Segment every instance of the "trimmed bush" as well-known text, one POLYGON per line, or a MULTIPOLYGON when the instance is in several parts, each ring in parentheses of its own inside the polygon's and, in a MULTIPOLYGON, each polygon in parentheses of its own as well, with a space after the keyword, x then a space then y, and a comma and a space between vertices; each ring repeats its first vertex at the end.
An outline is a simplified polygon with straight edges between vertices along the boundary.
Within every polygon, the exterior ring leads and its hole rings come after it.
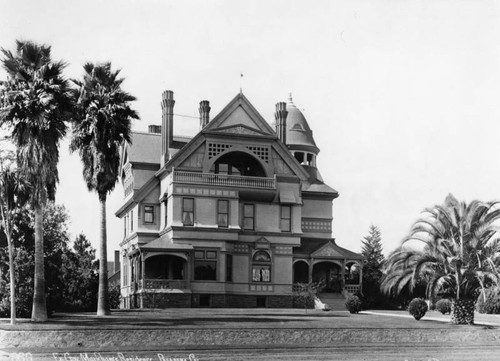
POLYGON ((352 314, 358 313, 362 310, 362 305, 361 301, 358 296, 353 295, 349 295, 345 302, 345 306, 348 311, 352 314))
POLYGON ((480 295, 477 302, 477 308, 480 313, 491 314, 500 314, 500 296, 497 290, 487 291, 486 296, 486 301, 484 301, 484 296, 480 295))
POLYGON ((440 312, 444 315, 445 314, 450 314, 451 312, 451 307, 452 305, 450 300, 446 299, 440 299, 436 304, 435 306, 436 310, 440 312))
POLYGON ((408 307, 408 311, 416 320, 420 320, 425 314, 427 312, 428 308, 427 304, 424 299, 420 298, 414 298, 410 303, 408 307))

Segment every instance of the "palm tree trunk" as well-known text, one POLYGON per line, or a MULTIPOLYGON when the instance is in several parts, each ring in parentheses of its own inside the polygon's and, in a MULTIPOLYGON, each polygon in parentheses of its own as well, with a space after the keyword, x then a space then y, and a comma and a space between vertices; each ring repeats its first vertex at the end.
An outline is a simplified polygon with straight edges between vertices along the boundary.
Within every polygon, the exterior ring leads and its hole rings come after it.
POLYGON ((100 197, 100 216, 101 220, 100 229, 100 241, 99 274, 98 302, 97 311, 97 315, 100 316, 110 315, 109 302, 108 280, 107 261, 107 242, 106 219, 106 196, 100 197))
POLYGON ((10 324, 12 325, 16 324, 16 318, 15 295, 15 274, 14 270, 13 251, 12 239, 11 238, 10 231, 7 231, 7 236, 8 248, 9 258, 10 280, 10 290, 11 312, 11 317, 10 324))
POLYGON ((474 324, 474 316, 475 300, 470 298, 464 298, 462 299, 458 299, 454 300, 452 308, 452 317, 451 322, 454 324, 467 324, 471 325, 474 324))
POLYGON ((43 209, 41 205, 37 205, 35 208, 35 260, 34 283, 34 290, 32 314, 32 321, 37 322, 43 322, 47 320, 46 294, 45 293, 45 275, 43 241, 43 209))

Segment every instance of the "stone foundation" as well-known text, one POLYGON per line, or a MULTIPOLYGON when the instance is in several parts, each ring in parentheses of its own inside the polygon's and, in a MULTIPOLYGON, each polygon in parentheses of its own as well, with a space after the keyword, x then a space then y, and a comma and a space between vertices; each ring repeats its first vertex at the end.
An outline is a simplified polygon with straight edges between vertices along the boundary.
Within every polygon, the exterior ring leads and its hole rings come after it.
POLYGON ((304 308, 303 303, 297 302, 294 297, 287 295, 253 295, 209 294, 162 293, 149 293, 147 294, 138 294, 129 297, 130 308, 231 308, 304 308))

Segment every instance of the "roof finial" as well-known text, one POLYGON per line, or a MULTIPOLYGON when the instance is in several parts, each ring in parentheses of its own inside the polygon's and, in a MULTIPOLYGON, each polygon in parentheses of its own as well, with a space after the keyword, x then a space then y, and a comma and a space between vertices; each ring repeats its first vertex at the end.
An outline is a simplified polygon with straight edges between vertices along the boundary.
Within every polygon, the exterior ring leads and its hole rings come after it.
POLYGON ((243 73, 240 73, 240 96, 242 93, 242 83, 243 73))
POLYGON ((288 102, 292 104, 293 104, 292 95, 291 91, 290 93, 289 91, 289 97, 288 102))

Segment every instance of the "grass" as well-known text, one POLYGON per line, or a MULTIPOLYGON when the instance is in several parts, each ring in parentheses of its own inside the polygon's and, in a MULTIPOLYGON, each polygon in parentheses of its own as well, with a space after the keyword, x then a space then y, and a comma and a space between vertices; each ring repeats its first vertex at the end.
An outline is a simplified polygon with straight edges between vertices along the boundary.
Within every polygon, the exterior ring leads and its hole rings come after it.
MULTIPOLYGON (((33 323, 28 319, 20 319, 17 325, 11 326, 8 319, 0 319, 0 329, 7 330, 53 330, 90 329, 169 328, 285 328, 343 329, 350 328, 376 329, 419 328, 423 329, 436 328, 450 328, 457 327, 449 323, 450 315, 442 315, 436 311, 430 311, 419 321, 414 320, 406 311, 375 311, 353 315, 345 311, 334 311, 326 312, 318 310, 309 310, 306 314, 304 310, 294 309, 200 309, 191 308, 185 309, 125 310, 114 310, 110 316, 98 317, 93 313, 56 313, 45 323, 33 323)), ((488 315, 476 314, 476 324, 491 327, 500 327, 500 315, 488 315)))

